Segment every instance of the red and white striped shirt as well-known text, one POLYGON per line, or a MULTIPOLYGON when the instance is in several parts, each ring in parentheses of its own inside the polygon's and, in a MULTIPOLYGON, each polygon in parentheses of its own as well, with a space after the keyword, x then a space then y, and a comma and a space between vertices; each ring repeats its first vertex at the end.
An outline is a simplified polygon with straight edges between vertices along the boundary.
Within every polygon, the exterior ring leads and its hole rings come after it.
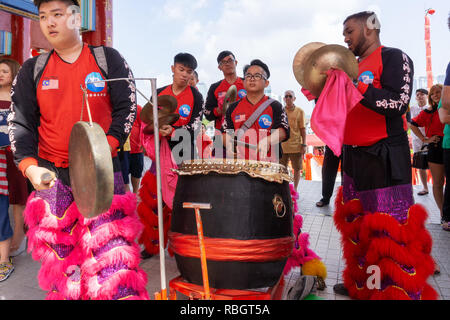
POLYGON ((0 148, 0 194, 4 195, 8 195, 8 185, 6 169, 7 167, 6 152, 4 148, 0 148))

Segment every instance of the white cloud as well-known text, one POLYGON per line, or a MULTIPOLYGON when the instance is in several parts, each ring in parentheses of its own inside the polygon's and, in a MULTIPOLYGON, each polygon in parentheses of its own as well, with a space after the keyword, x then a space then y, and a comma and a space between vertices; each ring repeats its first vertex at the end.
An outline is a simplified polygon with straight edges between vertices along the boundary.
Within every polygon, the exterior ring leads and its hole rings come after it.
POLYGON ((272 74, 271 81, 272 90, 279 95, 287 89, 293 89, 297 91, 298 101, 301 101, 300 87, 295 80, 292 71, 292 61, 297 50, 306 43, 314 41, 343 44, 342 29, 342 23, 346 16, 357 11, 361 6, 361 1, 352 0, 346 1, 345 6, 340 2, 332 0, 300 1, 296 0, 226 0, 223 4, 219 18, 212 20, 207 17, 193 14, 185 23, 179 26, 183 31, 178 38, 171 40, 186 51, 193 50, 201 68, 199 75, 205 83, 210 84, 220 79, 221 74, 217 67, 216 57, 221 50, 230 50, 235 54, 238 61, 238 74, 242 75, 242 67, 255 58, 259 58, 268 64, 272 74))

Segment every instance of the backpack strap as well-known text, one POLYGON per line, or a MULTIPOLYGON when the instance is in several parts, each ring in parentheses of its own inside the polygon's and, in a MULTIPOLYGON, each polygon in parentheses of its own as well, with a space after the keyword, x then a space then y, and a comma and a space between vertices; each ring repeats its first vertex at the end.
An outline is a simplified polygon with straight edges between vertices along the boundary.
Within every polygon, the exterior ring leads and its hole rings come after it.
POLYGON ((272 104, 275 100, 270 98, 269 99, 259 106, 258 108, 249 118, 239 129, 236 133, 236 137, 238 141, 240 140, 248 129, 252 127, 252 126, 261 115, 268 106, 272 104))
POLYGON ((53 52, 53 50, 50 52, 48 52, 40 54, 37 58, 36 63, 34 67, 33 78, 36 85, 36 87, 38 83, 42 74, 42 72, 48 61, 50 57, 50 56, 53 52))
POLYGON ((93 47, 92 51, 94 55, 98 65, 104 72, 104 74, 107 79, 108 73, 108 66, 106 58, 105 51, 103 46, 98 46, 100 47, 93 47))

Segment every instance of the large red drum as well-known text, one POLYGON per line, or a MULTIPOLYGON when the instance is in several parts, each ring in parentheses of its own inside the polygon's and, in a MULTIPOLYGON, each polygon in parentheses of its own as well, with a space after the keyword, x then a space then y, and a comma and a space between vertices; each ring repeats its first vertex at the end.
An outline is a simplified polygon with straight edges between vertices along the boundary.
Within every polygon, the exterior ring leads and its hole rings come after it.
POLYGON ((212 210, 201 210, 205 243, 208 272, 210 286, 217 289, 254 289, 274 286, 280 278, 288 257, 293 249, 294 239, 292 234, 293 220, 292 204, 289 185, 290 177, 285 167, 279 164, 242 160, 230 160, 215 159, 211 160, 197 160, 183 163, 178 171, 179 176, 174 200, 173 213, 169 243, 170 247, 175 253, 176 263, 182 277, 188 282, 203 285, 195 213, 193 209, 183 209, 183 202, 211 203, 212 210))

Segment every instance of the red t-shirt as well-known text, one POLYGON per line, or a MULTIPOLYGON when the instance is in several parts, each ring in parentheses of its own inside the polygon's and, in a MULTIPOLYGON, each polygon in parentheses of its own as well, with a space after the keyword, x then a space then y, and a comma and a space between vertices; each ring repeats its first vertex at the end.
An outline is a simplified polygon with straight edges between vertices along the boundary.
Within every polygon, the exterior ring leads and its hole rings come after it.
POLYGON ((180 127, 189 124, 191 119, 192 114, 194 107, 194 98, 191 87, 187 86, 184 91, 183 91, 177 95, 173 94, 172 85, 169 85, 161 91, 157 96, 168 95, 175 97, 177 101, 178 105, 176 111, 174 112, 180 115, 179 120, 173 124, 173 127, 180 127))
MULTIPOLYGON (((259 117, 247 131, 240 140, 256 146, 260 140, 270 135, 272 129, 284 128, 287 135, 286 139, 289 139, 289 127, 286 114, 282 106, 278 101, 275 101, 265 109, 259 117)), ((249 118, 258 108, 264 102, 270 98, 268 96, 264 96, 257 104, 253 105, 246 97, 237 102, 231 104, 226 114, 224 123, 223 130, 232 130, 236 133, 249 118)), ((242 147, 238 147, 245 156, 246 159, 261 160, 256 155, 256 150, 250 150, 247 153, 242 147)), ((270 150, 267 156, 271 155, 270 150)))
POLYGON ((426 109, 421 111, 418 116, 412 119, 412 123, 418 127, 425 127, 425 133, 426 137, 431 137, 435 135, 444 137, 444 132, 445 124, 442 124, 439 117, 439 113, 437 109, 433 111, 426 109))
POLYGON ((348 145, 367 146, 371 145, 385 138, 399 134, 407 130, 406 113, 412 88, 411 82, 412 68, 408 57, 397 49, 380 46, 369 56, 359 63, 359 80, 358 89, 364 94, 364 99, 354 107, 347 117, 344 138, 344 144, 348 145), (398 114, 388 115, 389 112, 397 112, 398 109, 398 114))
MULTIPOLYGON (((39 157, 52 162, 58 167, 68 167, 68 143, 73 125, 80 120, 83 101, 83 93, 80 86, 85 87, 88 80, 103 80, 102 73, 88 47, 85 43, 80 56, 74 63, 70 64, 62 60, 56 53, 52 54, 38 84, 37 91, 37 100, 40 107, 40 125, 38 129, 39 135, 39 157)), ((92 120, 100 125, 106 133, 110 127, 112 119, 111 115, 112 107, 106 83, 88 84, 87 89, 92 120)), ((85 104, 82 121, 89 121, 88 113, 85 104)))

